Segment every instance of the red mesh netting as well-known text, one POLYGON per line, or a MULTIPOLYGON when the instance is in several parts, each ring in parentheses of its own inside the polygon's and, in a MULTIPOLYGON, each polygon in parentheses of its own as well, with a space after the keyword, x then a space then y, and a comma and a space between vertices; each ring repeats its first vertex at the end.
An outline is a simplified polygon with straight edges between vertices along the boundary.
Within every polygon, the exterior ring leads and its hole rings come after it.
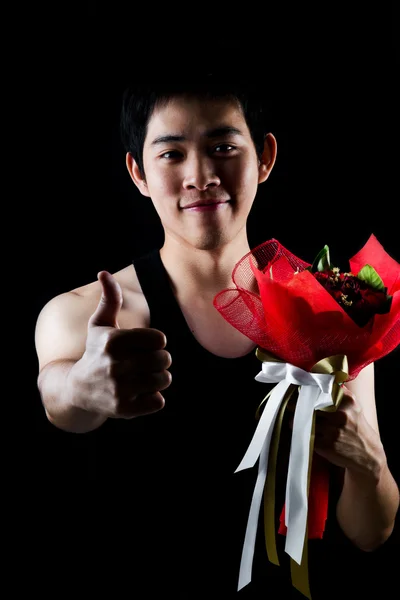
POLYGON ((237 287, 223 290, 214 297, 214 305, 225 319, 259 346, 283 360, 308 371, 320 359, 339 354, 346 354, 349 366, 349 379, 354 379, 364 367, 388 354, 400 344, 400 265, 388 255, 375 236, 371 235, 366 244, 349 262, 351 272, 355 274, 367 263, 377 271, 392 298, 390 313, 375 315, 365 327, 359 327, 328 292, 306 268, 310 266, 285 248, 275 239, 264 242, 244 256, 236 265, 232 274, 233 283, 237 287))

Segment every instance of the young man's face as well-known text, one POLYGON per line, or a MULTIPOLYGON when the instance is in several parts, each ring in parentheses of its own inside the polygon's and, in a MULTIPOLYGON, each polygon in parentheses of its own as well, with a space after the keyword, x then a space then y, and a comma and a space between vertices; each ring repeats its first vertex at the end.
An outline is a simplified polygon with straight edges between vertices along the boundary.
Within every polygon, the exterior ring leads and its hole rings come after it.
POLYGON ((165 235, 200 249, 214 249, 224 245, 236 236, 246 223, 259 183, 268 177, 275 158, 275 139, 270 135, 260 166, 245 119, 238 105, 222 100, 205 102, 198 99, 177 97, 164 106, 156 107, 149 121, 143 152, 143 160, 146 179, 141 179, 137 166, 131 158, 127 157, 127 164, 133 179, 142 193, 151 198, 165 230, 165 235), (194 208, 189 206, 199 202, 204 205, 194 208), (207 203, 214 202, 211 206, 203 207, 207 203))

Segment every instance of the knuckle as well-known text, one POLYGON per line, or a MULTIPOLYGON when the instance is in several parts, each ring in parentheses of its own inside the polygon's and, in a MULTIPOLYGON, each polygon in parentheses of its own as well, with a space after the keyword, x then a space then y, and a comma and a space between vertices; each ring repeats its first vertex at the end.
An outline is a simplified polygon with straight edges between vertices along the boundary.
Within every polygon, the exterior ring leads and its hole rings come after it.
POLYGON ((343 390, 343 394, 346 398, 346 400, 350 403, 354 403, 356 402, 356 398, 355 394, 346 386, 344 384, 342 388, 343 390))
POLYGON ((168 351, 164 350, 163 351, 164 359, 166 367, 167 369, 172 363, 172 359, 171 355, 168 351))
POLYGON ((110 329, 110 330, 105 331, 103 335, 104 353, 108 355, 111 351, 114 340, 118 334, 119 330, 114 329, 110 329))
POLYGON ((165 385, 167 388, 172 382, 172 377, 171 373, 167 370, 163 372, 165 385))
POLYGON ((340 414, 341 419, 340 420, 340 424, 342 428, 356 428, 357 422, 359 415, 358 409, 354 406, 351 407, 349 407, 349 410, 342 411, 340 414))
POLYGON ((150 369, 158 370, 162 370, 168 368, 171 363, 171 357, 168 351, 162 350, 157 350, 153 355, 153 359, 148 362, 150 369))
POLYGON ((152 391, 158 391, 164 389, 169 386, 172 380, 172 377, 169 371, 163 371, 161 372, 153 373, 152 377, 151 386, 152 391))
POLYGON ((350 414, 348 412, 344 411, 340 413, 340 424, 343 428, 344 427, 348 426, 352 419, 350 414))
POLYGON ((336 453, 340 453, 340 452, 342 448, 342 440, 340 436, 338 435, 339 436, 335 438, 332 443, 332 448, 336 453))
POLYGON ((112 360, 108 362, 106 369, 106 376, 116 384, 116 382, 118 375, 118 362, 116 361, 112 361, 112 360))

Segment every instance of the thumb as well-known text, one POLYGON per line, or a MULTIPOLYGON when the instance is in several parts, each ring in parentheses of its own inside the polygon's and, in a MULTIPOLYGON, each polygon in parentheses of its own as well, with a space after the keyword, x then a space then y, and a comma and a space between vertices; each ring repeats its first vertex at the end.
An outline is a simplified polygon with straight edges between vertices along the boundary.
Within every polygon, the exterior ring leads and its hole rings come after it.
POLYGON ((102 294, 98 305, 95 311, 90 318, 88 324, 89 328, 93 327, 104 326, 119 328, 117 317, 122 305, 122 291, 120 285, 110 273, 106 271, 100 271, 97 276, 102 288, 102 294))

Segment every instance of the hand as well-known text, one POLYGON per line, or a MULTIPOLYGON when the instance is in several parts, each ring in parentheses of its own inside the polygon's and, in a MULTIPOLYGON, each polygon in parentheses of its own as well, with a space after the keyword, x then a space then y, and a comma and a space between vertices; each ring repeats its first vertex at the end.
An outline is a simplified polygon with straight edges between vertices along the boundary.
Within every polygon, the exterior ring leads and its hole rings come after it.
POLYGON ((336 412, 316 411, 316 419, 314 448, 315 452, 337 466, 349 469, 362 475, 375 476, 379 471, 383 454, 383 447, 379 435, 366 420, 362 407, 352 392, 343 385, 343 398, 336 412))
MULTIPOLYGON (((337 466, 349 469, 362 475, 375 476, 379 471, 383 455, 383 447, 379 435, 369 424, 366 419, 361 406, 352 392, 344 384, 343 389, 343 397, 337 411, 331 412, 316 410, 316 419, 314 449, 316 453, 337 466)), ((295 407, 288 406, 289 411, 293 411, 295 407)), ((289 424, 293 429, 293 418, 289 424)))
POLYGON ((71 370, 69 383, 73 386, 74 405, 85 410, 113 418, 128 419, 155 412, 163 408, 165 401, 160 392, 171 384, 171 374, 167 370, 171 364, 171 356, 165 349, 166 337, 161 331, 151 328, 120 329, 117 318, 122 305, 122 292, 118 283, 110 273, 102 271, 98 276, 102 289, 102 296, 96 310, 89 319, 85 353, 71 370))

